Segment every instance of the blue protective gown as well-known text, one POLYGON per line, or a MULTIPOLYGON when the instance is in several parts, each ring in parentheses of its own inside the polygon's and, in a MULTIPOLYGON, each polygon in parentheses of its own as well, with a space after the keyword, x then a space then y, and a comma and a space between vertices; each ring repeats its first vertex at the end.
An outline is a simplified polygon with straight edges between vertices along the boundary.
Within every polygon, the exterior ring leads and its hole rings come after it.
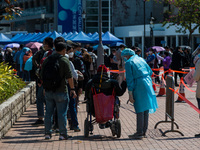
POLYGON ((126 74, 126 78, 128 89, 128 90, 133 92, 133 97, 135 101, 134 104, 135 109, 136 113, 145 112, 143 111, 149 110, 149 113, 154 113, 158 107, 156 97, 152 84, 151 75, 152 75, 152 71, 151 69, 144 59, 136 55, 133 55, 131 58, 126 61, 125 66, 126 74))

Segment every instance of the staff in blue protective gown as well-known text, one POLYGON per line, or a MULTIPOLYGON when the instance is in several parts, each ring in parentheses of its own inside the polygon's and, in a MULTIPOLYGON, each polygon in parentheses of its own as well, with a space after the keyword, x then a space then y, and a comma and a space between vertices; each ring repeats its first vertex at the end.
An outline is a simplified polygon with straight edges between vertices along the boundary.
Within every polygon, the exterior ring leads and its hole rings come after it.
POLYGON ((129 93, 129 99, 134 105, 135 110, 137 115, 137 131, 134 135, 129 135, 130 138, 141 139, 145 137, 146 137, 146 132, 148 127, 148 123, 149 113, 154 113, 158 107, 155 93, 153 89, 151 77, 152 73, 153 73, 151 69, 144 59, 136 55, 134 51, 128 48, 123 50, 121 55, 124 57, 126 64, 125 62, 126 77, 127 85, 129 93))

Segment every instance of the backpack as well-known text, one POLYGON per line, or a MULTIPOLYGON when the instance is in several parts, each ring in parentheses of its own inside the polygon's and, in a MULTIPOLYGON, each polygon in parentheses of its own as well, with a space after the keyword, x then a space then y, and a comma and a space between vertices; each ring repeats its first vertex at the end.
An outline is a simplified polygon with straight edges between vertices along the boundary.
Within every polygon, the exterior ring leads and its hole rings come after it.
POLYGON ((55 92, 56 90, 61 84, 62 79, 60 75, 60 70, 59 59, 64 56, 58 55, 59 56, 51 55, 45 59, 48 59, 46 60, 47 62, 44 67, 42 78, 43 82, 43 87, 46 91, 50 91, 55 92))

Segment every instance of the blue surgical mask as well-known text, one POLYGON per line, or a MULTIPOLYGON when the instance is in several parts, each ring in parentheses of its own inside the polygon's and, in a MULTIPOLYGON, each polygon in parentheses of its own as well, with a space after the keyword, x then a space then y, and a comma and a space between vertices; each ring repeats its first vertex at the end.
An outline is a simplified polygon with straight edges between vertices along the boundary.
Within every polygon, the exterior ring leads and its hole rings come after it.
POLYGON ((124 62, 126 62, 128 60, 125 56, 124 58, 124 62))
POLYGON ((78 56, 82 53, 80 51, 76 51, 75 54, 77 56, 78 56))

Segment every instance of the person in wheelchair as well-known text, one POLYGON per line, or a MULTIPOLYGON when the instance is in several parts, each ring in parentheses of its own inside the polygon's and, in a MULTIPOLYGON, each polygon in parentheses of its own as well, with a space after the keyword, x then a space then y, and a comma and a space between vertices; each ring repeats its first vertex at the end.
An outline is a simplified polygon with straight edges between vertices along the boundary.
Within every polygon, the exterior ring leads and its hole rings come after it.
MULTIPOLYGON (((95 117, 95 113, 93 99, 94 92, 93 89, 95 89, 96 93, 96 94, 101 93, 106 94, 104 95, 108 96, 113 94, 113 88, 114 90, 115 101, 114 108, 114 117, 118 119, 119 117, 119 110, 120 102, 118 97, 116 96, 121 96, 125 93, 127 85, 125 81, 122 82, 120 86, 116 79, 111 79, 108 75, 108 67, 107 69, 105 65, 100 65, 97 70, 97 74, 94 75, 92 79, 89 80, 86 86, 85 95, 86 101, 87 99, 87 104, 86 109, 87 107, 87 113, 95 117)), ((99 127, 102 129, 106 127, 109 127, 106 122, 99 124, 99 127)))

